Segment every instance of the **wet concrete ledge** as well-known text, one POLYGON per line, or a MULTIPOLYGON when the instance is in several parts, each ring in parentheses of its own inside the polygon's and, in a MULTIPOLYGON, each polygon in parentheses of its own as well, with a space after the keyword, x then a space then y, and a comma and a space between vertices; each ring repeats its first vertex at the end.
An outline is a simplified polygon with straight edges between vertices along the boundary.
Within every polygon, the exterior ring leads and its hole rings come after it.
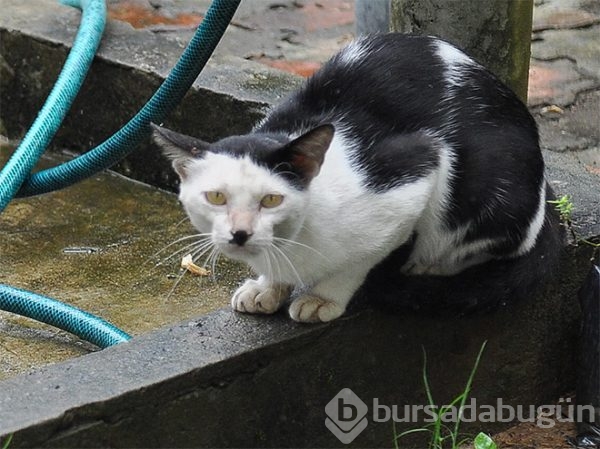
MULTIPOLYGON (((340 442, 325 428, 325 405, 343 388, 350 388, 369 406, 368 425, 351 446, 355 447, 388 447, 392 445, 392 424, 372 421, 374 397, 382 404, 402 406, 427 403, 421 377, 423 347, 427 352, 429 378, 436 402, 447 404, 462 390, 481 344, 487 339, 489 343, 475 380, 473 394, 478 404, 495 404, 498 397, 506 404, 547 405, 574 386, 574 348, 578 330, 578 309, 574 292, 581 281, 580 268, 591 255, 587 249, 567 256, 572 262, 559 287, 555 285, 534 300, 508 306, 488 315, 460 317, 426 317, 407 314, 400 316, 366 308, 328 325, 302 325, 291 322, 286 316, 262 317, 241 315, 225 309, 142 336, 103 351, 44 368, 0 383, 0 436, 14 434, 12 447, 340 447, 340 442)), ((508 424, 476 423, 464 427, 465 432, 492 431, 508 424)), ((418 426, 414 423, 398 423, 398 431, 418 426)))
MULTIPOLYGON (((343 388, 351 388, 370 408, 375 397, 379 403, 401 407, 426 403, 421 377, 422 358, 421 345, 428 351, 429 375, 435 399, 443 405, 461 392, 481 343, 490 340, 475 381, 473 395, 479 404, 494 404, 499 397, 505 404, 544 405, 574 388, 576 366, 574 358, 579 321, 576 293, 589 265, 592 249, 584 245, 568 250, 559 279, 535 299, 504 307, 489 315, 431 317, 390 314, 368 308, 328 325, 305 326, 294 323, 284 316, 266 317, 243 316, 224 309, 135 338, 131 342, 0 382, 0 437, 15 434, 11 447, 340 447, 340 442, 325 428, 325 405, 343 388)), ((56 148, 68 147, 77 152, 96 144, 120 127, 152 93, 182 50, 181 41, 111 22, 100 55, 64 128, 55 141, 56 148)), ((53 82, 78 22, 78 12, 44 0, 37 13, 0 15, 0 95, 4 131, 17 138, 34 117, 53 82)), ((267 108, 298 80, 244 60, 222 57, 212 62, 168 124, 208 139, 248 130, 267 108)), ((580 207, 575 214, 583 237, 599 236, 598 176, 582 174, 577 157, 567 153, 547 153, 550 180, 560 193, 571 193, 580 207)), ((173 186, 167 166, 150 147, 143 147, 119 166, 121 172, 156 185, 173 186)), ((359 447, 392 446, 392 423, 376 423, 368 416, 369 424, 352 445, 359 447)), ((464 429, 468 432, 493 431, 507 424, 478 423, 464 429)), ((3 3, 17 9, 25 2, 8 0, 3 3)), ((401 422, 398 431, 419 426, 401 422)))

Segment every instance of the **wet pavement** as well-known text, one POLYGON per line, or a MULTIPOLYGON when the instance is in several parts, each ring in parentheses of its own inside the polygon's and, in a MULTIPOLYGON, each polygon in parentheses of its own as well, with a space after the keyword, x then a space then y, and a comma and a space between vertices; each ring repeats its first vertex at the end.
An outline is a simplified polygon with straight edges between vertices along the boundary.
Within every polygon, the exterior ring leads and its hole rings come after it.
MULTIPOLYGON (((354 12, 354 0, 252 0, 242 2, 225 39, 220 43, 217 52, 260 62, 281 70, 307 77, 333 54, 355 37, 354 12)), ((529 98, 530 106, 553 104, 567 106, 573 103, 578 92, 600 88, 600 3, 595 0, 535 0, 529 98)), ((210 0, 183 0, 176 2, 169 0, 112 0, 109 4, 109 16, 129 22, 134 28, 143 28, 187 40, 196 28, 188 22, 190 17, 201 19, 210 4, 210 0)))
POLYGON ((529 102, 531 106, 554 104, 563 107, 573 104, 578 94, 600 88, 600 3, 593 0, 546 0, 537 4, 534 10, 534 26, 530 80, 529 102))
MULTIPOLYGON (((167 248, 172 241, 195 233, 184 216, 175 195, 108 173, 103 173, 62 191, 11 202, 0 219, 0 282, 59 299, 105 319, 134 336, 208 312, 227 305, 232 291, 248 273, 244 267, 226 262, 222 257, 215 267, 214 276, 199 277, 180 271, 181 256, 191 252, 191 248, 168 257, 194 241, 189 239, 167 248)), ((84 354, 96 348, 65 332, 6 312, 0 312, 0 379, 49 363, 84 354)), ((8 152, 0 149, 0 161, 4 161, 8 152)), ((201 257, 199 265, 207 258, 201 257)))
POLYGON ((600 206, 600 2, 592 0, 537 0, 534 12, 534 28, 530 69, 529 106, 535 117, 540 131, 540 139, 548 169, 548 178, 558 195, 569 195, 574 203, 576 227, 591 236, 599 236, 600 206))
MULTIPOLYGON (((354 36, 354 0, 243 0, 227 33, 217 49, 217 54, 227 54, 262 63, 287 72, 306 77, 311 74, 334 53, 352 40, 354 36)), ((168 0, 114 0, 109 3, 109 16, 125 19, 135 28, 143 28, 187 41, 191 36, 195 28, 187 23, 186 17, 190 16, 203 17, 211 2, 210 0, 183 0, 175 2, 168 0), (177 23, 177 17, 181 18, 181 22, 177 23)))

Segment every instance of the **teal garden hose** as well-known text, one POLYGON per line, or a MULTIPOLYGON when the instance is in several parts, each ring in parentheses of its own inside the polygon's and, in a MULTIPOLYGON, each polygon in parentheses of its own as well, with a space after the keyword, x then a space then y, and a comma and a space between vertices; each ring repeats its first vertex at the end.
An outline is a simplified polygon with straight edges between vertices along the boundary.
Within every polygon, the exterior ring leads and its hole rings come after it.
POLYGON ((174 68, 156 92, 137 114, 123 127, 99 146, 72 160, 56 167, 32 175, 23 184, 17 196, 30 196, 56 190, 73 184, 115 164, 136 148, 139 143, 149 135, 151 122, 160 123, 185 95, 205 65, 223 35, 241 0, 213 0, 202 22, 174 68))
POLYGON ((72 104, 83 82, 100 43, 106 20, 106 8, 104 0, 82 0, 78 2, 69 2, 70 5, 80 7, 82 11, 81 23, 72 48, 53 88, 34 122, 24 137, 21 143, 0 173, 0 212, 2 212, 17 192, 55 135, 72 104))
POLYGON ((41 322, 60 328, 76 335, 81 338, 102 348, 126 341, 131 338, 128 334, 100 318, 84 311, 45 296, 5 285, 0 285, 0 308, 6 311, 27 316, 41 322))
MULTIPOLYGON (((105 0, 63 0, 63 2, 83 9, 82 18, 75 42, 55 85, 34 123, 13 155, 0 174, 0 213, 14 196, 24 197, 49 192, 71 185, 113 165, 132 151, 150 132, 149 122, 161 122, 183 97, 203 68, 223 35, 241 0, 213 0, 204 19, 179 60, 167 78, 147 103, 125 126, 99 146, 72 160, 53 168, 29 175, 31 170, 58 129, 82 83, 99 44, 106 18, 105 0)), ((129 340, 130 336, 102 319, 68 305, 41 295, 0 284, 0 309, 25 316, 63 329, 102 348, 129 340)))

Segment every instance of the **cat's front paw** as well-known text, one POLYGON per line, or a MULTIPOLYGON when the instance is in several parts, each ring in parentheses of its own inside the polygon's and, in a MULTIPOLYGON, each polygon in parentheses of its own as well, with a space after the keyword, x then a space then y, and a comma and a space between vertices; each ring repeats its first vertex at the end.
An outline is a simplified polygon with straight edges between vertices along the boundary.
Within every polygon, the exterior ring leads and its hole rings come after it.
POLYGON ((247 280, 234 294, 231 301, 233 309, 239 312, 250 313, 254 313, 271 314, 276 312, 290 295, 291 287, 279 284, 275 285, 265 285, 258 281, 252 280, 247 280))
POLYGON ((337 303, 331 300, 325 299, 318 296, 307 294, 295 299, 290 306, 289 313, 292 319, 299 322, 326 322, 331 321, 341 316, 345 312, 345 307, 341 306, 337 303))

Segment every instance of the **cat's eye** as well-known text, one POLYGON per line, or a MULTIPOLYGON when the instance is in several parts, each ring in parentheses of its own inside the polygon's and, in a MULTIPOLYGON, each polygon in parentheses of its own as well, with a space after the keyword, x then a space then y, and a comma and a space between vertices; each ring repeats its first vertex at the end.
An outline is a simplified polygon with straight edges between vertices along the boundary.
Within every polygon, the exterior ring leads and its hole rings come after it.
POLYGON ((222 192, 216 191, 209 191, 205 193, 206 200, 213 205, 220 206, 225 205, 227 201, 225 196, 222 192))
POLYGON ((283 199, 283 195, 277 194, 267 194, 262 198, 260 203, 262 207, 267 208, 273 208, 278 206, 282 204, 283 199))

